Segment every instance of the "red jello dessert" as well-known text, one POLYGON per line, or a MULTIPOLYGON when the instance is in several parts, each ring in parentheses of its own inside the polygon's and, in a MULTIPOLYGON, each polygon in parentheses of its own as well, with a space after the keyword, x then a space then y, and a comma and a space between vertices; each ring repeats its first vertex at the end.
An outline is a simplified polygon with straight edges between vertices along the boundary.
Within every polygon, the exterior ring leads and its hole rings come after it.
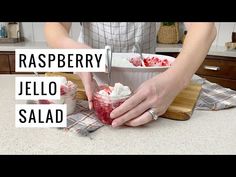
POLYGON ((131 93, 130 89, 126 86, 121 85, 123 84, 117 83, 116 83, 114 87, 111 87, 107 85, 102 85, 97 88, 93 96, 93 107, 95 111, 95 114, 100 121, 105 124, 110 125, 111 125, 112 121, 111 117, 110 119, 110 114, 113 110, 119 106, 126 100, 130 97, 131 93))

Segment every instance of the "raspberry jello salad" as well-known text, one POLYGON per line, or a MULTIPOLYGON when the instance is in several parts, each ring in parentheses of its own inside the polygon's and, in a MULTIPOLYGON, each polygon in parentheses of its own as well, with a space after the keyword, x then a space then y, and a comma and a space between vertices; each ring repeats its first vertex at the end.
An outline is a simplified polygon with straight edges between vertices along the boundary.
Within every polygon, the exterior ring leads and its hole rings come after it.
POLYGON ((129 87, 127 86, 125 86, 120 83, 115 83, 114 87, 106 85, 102 85, 97 88, 94 93, 93 98, 93 106, 96 115, 101 122, 105 124, 111 125, 112 121, 112 120, 110 117, 110 113, 116 108, 122 104, 126 100, 130 97, 132 93, 129 87))
POLYGON ((64 77, 60 77, 61 79, 60 94, 61 96, 59 100, 38 100, 38 103, 41 104, 66 104, 67 106, 67 115, 72 114, 74 112, 76 105, 76 97, 77 85, 70 81, 69 81, 64 77))
POLYGON ((133 66, 139 67, 146 67, 161 66, 171 66, 171 64, 169 60, 164 58, 165 59, 161 59, 156 56, 153 56, 147 57, 143 59, 144 63, 145 66, 143 66, 141 60, 139 56, 137 57, 133 57, 129 59, 129 62, 133 64, 133 66))

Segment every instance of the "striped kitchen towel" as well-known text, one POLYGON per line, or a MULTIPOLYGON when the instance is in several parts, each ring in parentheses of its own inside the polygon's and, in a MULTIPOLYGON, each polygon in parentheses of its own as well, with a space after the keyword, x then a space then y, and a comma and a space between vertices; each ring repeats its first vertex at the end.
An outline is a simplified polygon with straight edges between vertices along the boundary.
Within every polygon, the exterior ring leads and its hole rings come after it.
POLYGON ((96 117, 94 113, 94 111, 89 110, 88 106, 88 102, 83 100, 81 100, 77 102, 76 108, 73 114, 67 116, 67 126, 64 130, 77 133, 78 134, 84 136, 88 136, 90 133, 95 131, 99 128, 103 126, 103 123, 99 121, 96 117))
POLYGON ((228 88, 225 88, 215 83, 212 83, 204 79, 199 79, 198 82, 202 84, 202 89, 197 103, 195 109, 200 110, 220 110, 229 108, 236 107, 236 91, 232 90, 228 88))

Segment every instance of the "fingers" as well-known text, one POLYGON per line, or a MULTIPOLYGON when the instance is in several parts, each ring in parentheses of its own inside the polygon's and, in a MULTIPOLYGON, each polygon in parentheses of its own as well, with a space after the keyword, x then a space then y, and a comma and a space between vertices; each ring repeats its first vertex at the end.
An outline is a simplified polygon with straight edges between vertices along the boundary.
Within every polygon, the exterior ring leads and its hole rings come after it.
POLYGON ((125 124, 129 126, 133 126, 133 127, 142 125, 147 124, 147 123, 152 121, 153 120, 151 115, 147 112, 144 113, 140 116, 125 123, 125 124))
POLYGON ((92 101, 93 93, 91 85, 93 84, 85 82, 84 85, 85 89, 89 104, 89 109, 92 109, 93 105, 92 107, 92 101))
POLYGON ((88 97, 89 107, 90 111, 93 107, 93 105, 92 101, 94 92, 97 86, 97 84, 95 80, 93 78, 92 83, 89 84, 89 87, 85 88, 87 97, 88 97))
POLYGON ((91 101, 87 102, 89 103, 89 108, 90 110, 93 109, 93 102, 91 101))
POLYGON ((124 114, 118 118, 114 119, 112 123, 112 126, 115 127, 119 126, 130 120, 139 116, 145 112, 150 106, 148 101, 144 100, 146 101, 144 101, 138 105, 133 109, 132 109, 124 114))
POLYGON ((143 101, 145 100, 145 98, 141 92, 138 92, 136 93, 128 99, 122 104, 111 112, 110 117, 114 119, 115 118, 120 116, 132 109, 133 109, 143 101))
POLYGON ((95 80, 93 79, 92 74, 93 73, 81 73, 81 79, 82 79, 86 94, 86 95, 88 99, 89 105, 89 109, 92 109, 93 107, 92 100, 94 91, 97 86, 97 84, 95 80))

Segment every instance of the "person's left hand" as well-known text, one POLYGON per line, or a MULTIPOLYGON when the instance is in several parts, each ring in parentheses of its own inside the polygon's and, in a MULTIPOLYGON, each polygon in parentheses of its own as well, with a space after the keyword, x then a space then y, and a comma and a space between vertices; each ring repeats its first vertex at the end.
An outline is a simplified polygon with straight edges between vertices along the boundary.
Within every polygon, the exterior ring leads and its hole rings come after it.
POLYGON ((131 97, 118 107, 111 112, 110 117, 114 119, 112 123, 112 127, 116 127, 124 124, 130 126, 137 126, 145 124, 153 120, 152 115, 147 111, 151 108, 153 108, 157 114, 159 116, 165 113, 167 109, 182 88, 178 86, 176 82, 168 76, 168 74, 164 72, 164 73, 158 75, 146 81, 142 84, 140 86, 131 97))

